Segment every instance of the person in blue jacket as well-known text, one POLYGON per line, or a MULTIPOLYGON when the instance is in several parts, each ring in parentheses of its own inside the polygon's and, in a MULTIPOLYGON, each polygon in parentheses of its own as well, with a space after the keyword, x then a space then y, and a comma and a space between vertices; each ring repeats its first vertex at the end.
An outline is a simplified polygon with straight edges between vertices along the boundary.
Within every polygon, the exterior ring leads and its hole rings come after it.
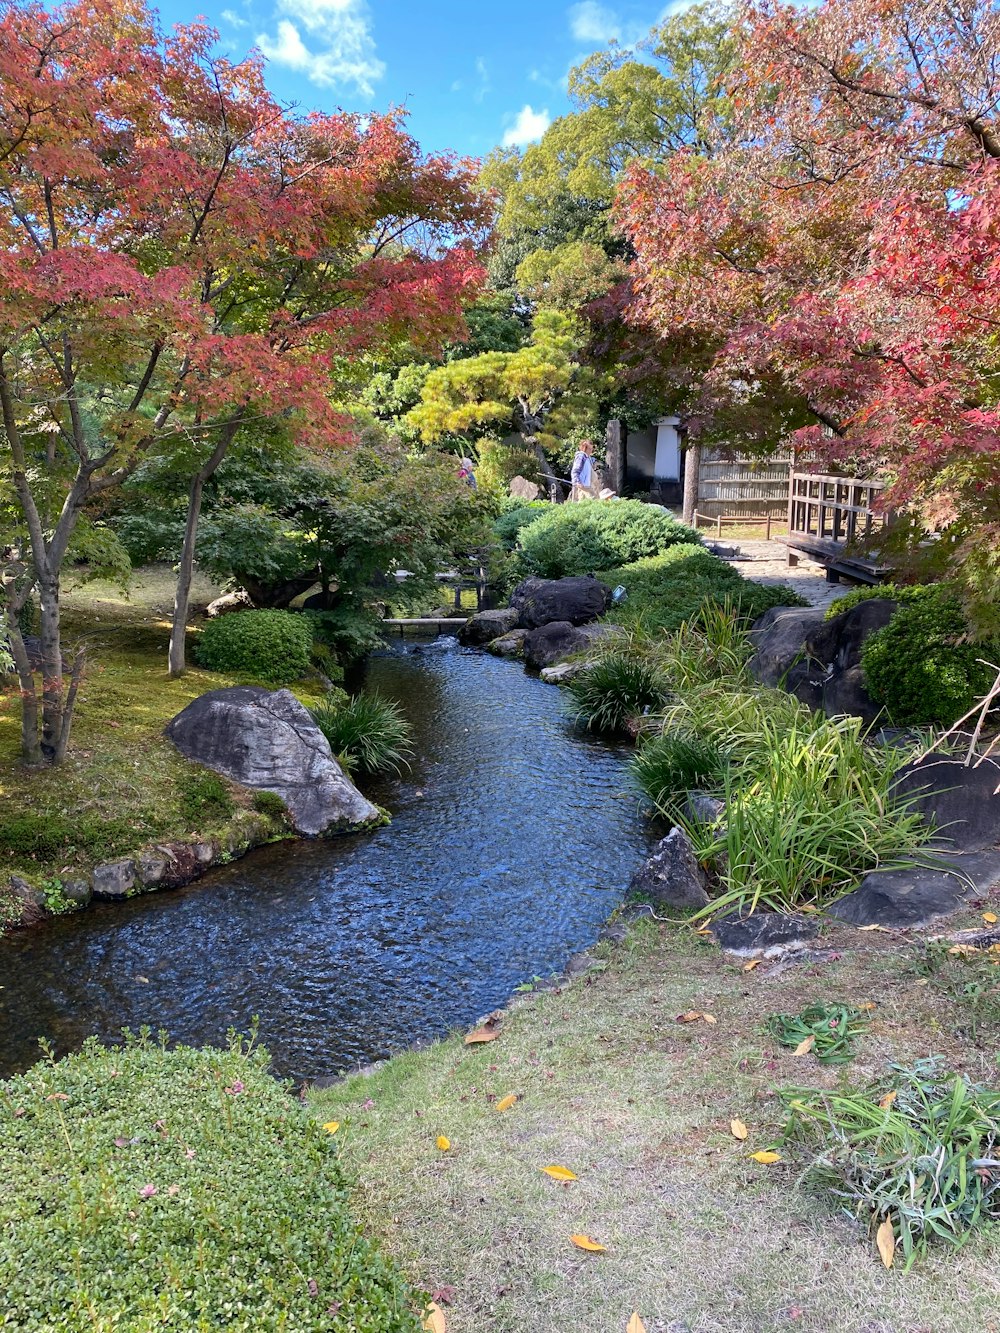
POLYGON ((593 499, 596 495, 594 467, 592 458, 594 446, 591 440, 585 439, 580 442, 574 458, 570 478, 572 486, 570 499, 575 500, 593 499))

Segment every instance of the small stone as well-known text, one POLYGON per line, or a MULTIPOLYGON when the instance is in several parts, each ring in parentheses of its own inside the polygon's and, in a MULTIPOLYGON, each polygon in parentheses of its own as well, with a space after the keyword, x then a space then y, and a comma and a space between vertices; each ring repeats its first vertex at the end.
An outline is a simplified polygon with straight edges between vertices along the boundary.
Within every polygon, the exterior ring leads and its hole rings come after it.
POLYGON ((194 845, 194 852, 196 859, 201 866, 210 866, 213 862, 217 851, 212 843, 198 843, 194 845))
POLYGON ((745 916, 733 913, 712 922, 710 929, 720 947, 724 950, 741 956, 773 957, 792 949, 800 948, 818 936, 821 921, 814 915, 757 911, 745 916))
POLYGON ((702 792, 694 791, 688 791, 683 813, 686 818, 693 823, 712 825, 719 823, 725 811, 726 805, 725 801, 702 792))
POLYGON ((119 900, 128 897, 136 888, 136 864, 134 860, 129 859, 97 866, 92 871, 93 897, 100 899, 119 900))
POLYGON ((74 877, 61 880, 61 889, 64 897, 69 901, 81 907, 86 906, 91 900, 93 893, 89 878, 74 877))
POLYGON ((142 852, 137 859, 137 877, 144 888, 155 888, 160 884, 167 872, 169 863, 167 857, 158 851, 142 852))
POLYGON ((507 634, 503 634, 486 645, 488 651, 495 655, 505 657, 517 657, 521 655, 524 643, 529 631, 522 628, 515 628, 507 634))
POLYGON ((479 646, 487 644, 507 634, 517 626, 518 613, 515 609, 506 608, 480 612, 468 618, 458 631, 459 642, 467 646, 479 646))
POLYGON ((540 673, 540 677, 544 682, 555 685, 561 685, 572 679, 585 669, 586 664, 579 662, 564 662, 555 665, 543 668, 540 673))
POLYGON ((35 908, 46 909, 46 897, 44 891, 34 886, 20 876, 10 876, 10 888, 19 899, 29 908, 35 908))

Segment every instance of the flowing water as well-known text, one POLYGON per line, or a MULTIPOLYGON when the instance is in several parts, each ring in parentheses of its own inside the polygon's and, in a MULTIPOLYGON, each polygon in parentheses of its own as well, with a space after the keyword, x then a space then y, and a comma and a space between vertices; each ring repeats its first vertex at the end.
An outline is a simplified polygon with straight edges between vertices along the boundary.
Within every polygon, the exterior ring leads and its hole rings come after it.
POLYGON ((565 718, 562 692, 528 676, 519 665, 470 650, 438 646, 389 652, 370 658, 365 685, 399 701, 414 726, 418 759, 402 779, 367 791, 393 812, 392 824, 372 834, 264 848, 184 889, 99 905, 0 941, 0 1077, 28 1066, 38 1057, 37 1037, 45 1035, 60 1054, 76 1047, 89 1033, 114 1041, 123 1027, 153 1026, 188 1044, 221 1044, 230 1026, 245 1032, 255 1016, 279 1074, 307 1080, 364 1064, 473 1020, 506 1001, 518 984, 560 970, 571 954, 593 942, 648 846, 626 771, 627 752, 575 733, 565 718))

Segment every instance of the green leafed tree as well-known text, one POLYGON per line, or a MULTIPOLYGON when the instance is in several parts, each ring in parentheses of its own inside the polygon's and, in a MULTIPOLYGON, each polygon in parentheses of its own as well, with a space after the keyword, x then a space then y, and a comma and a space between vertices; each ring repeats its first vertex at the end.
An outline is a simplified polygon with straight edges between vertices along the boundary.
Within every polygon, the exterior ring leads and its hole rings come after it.
POLYGON ((419 403, 407 416, 426 444, 452 436, 465 438, 483 434, 518 435, 535 456, 553 499, 561 494, 549 455, 557 453, 567 437, 593 427, 596 420, 600 384, 597 375, 578 360, 584 333, 579 321, 564 312, 541 309, 536 315, 530 340, 515 352, 488 352, 442 365, 427 375, 419 403))

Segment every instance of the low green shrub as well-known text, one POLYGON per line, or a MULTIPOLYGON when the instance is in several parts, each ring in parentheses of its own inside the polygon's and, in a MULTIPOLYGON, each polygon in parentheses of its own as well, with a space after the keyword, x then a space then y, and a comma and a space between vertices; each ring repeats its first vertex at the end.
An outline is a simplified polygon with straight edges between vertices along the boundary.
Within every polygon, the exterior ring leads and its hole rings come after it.
POLYGON ((251 799, 252 808, 258 813, 262 814, 276 821, 286 820, 288 813, 286 804, 280 795, 274 792, 263 790, 255 791, 251 799))
POLYGON ((280 610, 249 610, 226 615, 210 622, 201 635, 196 646, 196 657, 199 665, 211 670, 248 676, 268 684, 281 685, 298 679, 308 670, 313 636, 310 624, 302 614, 280 610))
POLYGON ((178 781, 182 815, 189 826, 197 828, 210 821, 228 819, 235 811, 235 803, 228 787, 218 775, 208 770, 194 770, 183 775, 178 781))
POLYGON ((721 790, 724 785, 728 761, 727 753, 710 739, 677 731, 668 731, 643 743, 632 762, 632 773, 641 789, 661 812, 670 817, 676 815, 690 790, 721 790))
POLYGON ((831 604, 825 612, 825 619, 832 619, 845 613, 864 601, 876 599, 888 599, 904 604, 919 600, 935 590, 931 585, 899 585, 891 583, 884 583, 875 585, 860 585, 851 589, 831 604))
MULTIPOLYGON (((338 663, 353 663, 383 644, 380 618, 374 610, 361 605, 346 603, 331 610, 306 610, 301 613, 302 620, 308 625, 314 644, 329 651, 338 663)), ((323 653, 319 653, 318 667, 336 681, 337 677, 324 663, 323 653)))
POLYGON ((143 1034, 117 1049, 104 1049, 91 1038, 77 1054, 35 1068, 0 1085, 0 1287, 4 1294, 0 1325, 30 1332, 129 1329, 130 1333, 221 1328, 241 1333, 286 1329, 302 1333, 418 1333, 411 1292, 349 1217, 349 1187, 338 1164, 338 1138, 313 1121, 268 1073, 269 1054, 232 1038, 228 1050, 165 1049, 143 1034))
POLYGON ((135 849, 135 827, 129 821, 87 816, 68 818, 22 811, 0 812, 0 853, 5 853, 15 860, 53 861, 78 851, 96 861, 135 849))
POLYGON ((625 650, 607 652, 566 684, 573 701, 575 718, 578 724, 596 732, 613 733, 624 730, 629 720, 662 706, 667 700, 666 684, 658 668, 635 651, 625 650))
POLYGON ((700 546, 700 539, 695 531, 658 507, 635 501, 622 500, 612 503, 568 503, 551 507, 536 521, 521 530, 518 540, 518 562, 522 573, 552 578, 593 573, 652 556, 680 543, 700 546))
POLYGON ((960 1248, 975 1231, 1000 1218, 1000 1091, 972 1082, 967 1076, 946 1072, 938 1060, 924 1060, 906 1068, 894 1064, 882 1079, 856 1091, 786 1089, 780 1094, 790 1112, 784 1130, 785 1156, 797 1155, 805 1169, 805 1180, 830 1192, 841 1207, 846 1206, 873 1229, 888 1221, 907 1268, 938 1239, 960 1248))
POLYGON ((804 606, 804 600, 787 585, 760 585, 744 578, 739 571, 704 548, 685 540, 659 555, 635 561, 606 571, 602 576, 605 581, 623 586, 628 597, 610 612, 609 618, 617 623, 650 631, 675 632, 683 624, 697 617, 702 608, 710 604, 727 603, 741 625, 749 625, 773 605, 804 606))
POLYGON ((493 531, 505 550, 512 551, 517 547, 520 533, 541 519, 550 507, 549 502, 543 501, 534 501, 502 513, 493 523, 493 531))
POLYGON ((997 662, 1000 645, 968 643, 969 628, 958 598, 945 586, 920 590, 923 594, 902 604, 888 625, 874 632, 863 645, 861 660, 866 683, 874 701, 883 704, 895 725, 950 725, 987 691, 995 678, 995 670, 984 664, 984 660, 997 662))
POLYGON ((349 771, 368 776, 386 772, 399 772, 413 751, 412 730, 398 704, 375 693, 358 695, 343 702, 339 697, 328 703, 322 703, 310 710, 314 720, 327 739, 335 755, 349 771))

